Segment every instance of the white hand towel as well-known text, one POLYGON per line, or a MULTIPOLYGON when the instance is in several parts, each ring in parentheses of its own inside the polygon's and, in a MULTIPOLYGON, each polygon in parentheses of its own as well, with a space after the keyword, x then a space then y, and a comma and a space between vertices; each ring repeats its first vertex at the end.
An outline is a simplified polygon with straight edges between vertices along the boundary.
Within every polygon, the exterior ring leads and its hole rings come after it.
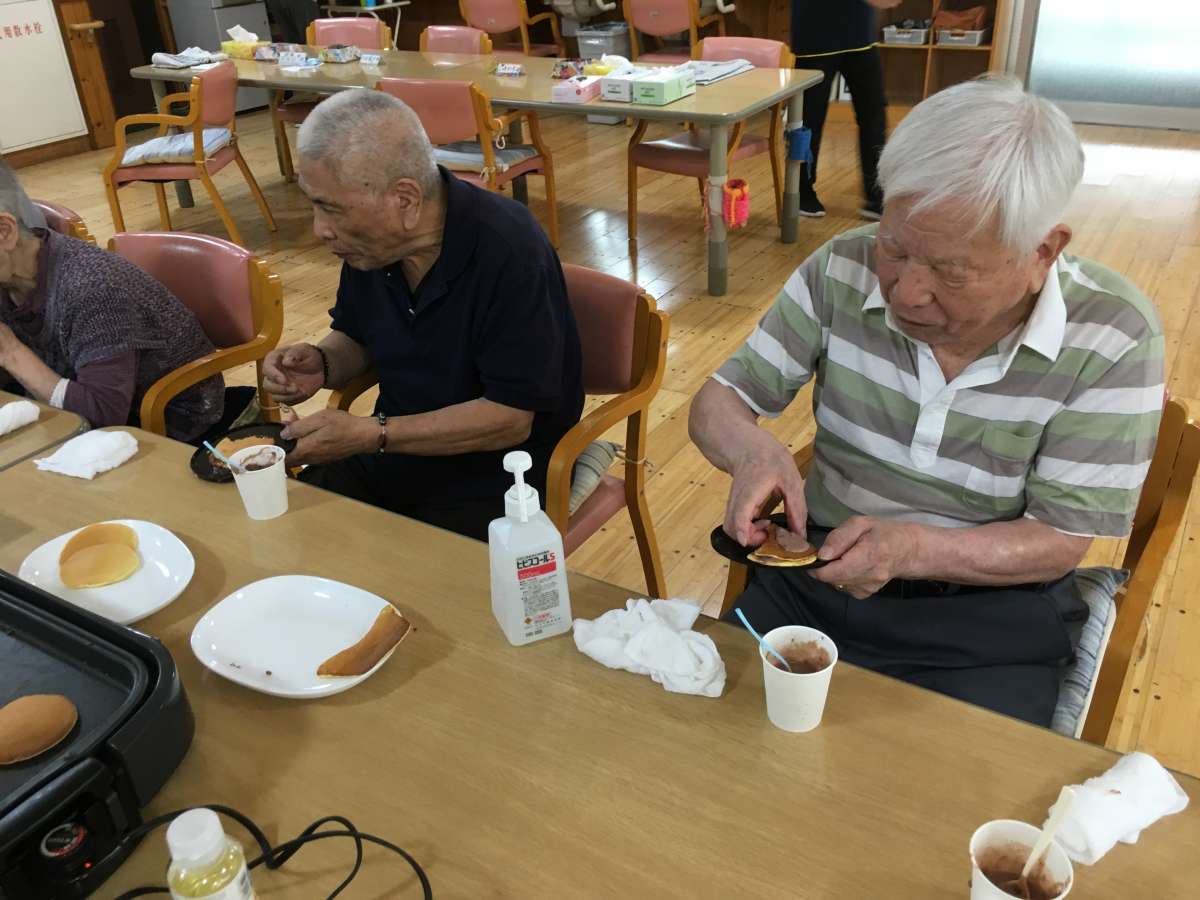
POLYGON ((1141 752, 1134 752, 1126 755, 1104 774, 1089 779, 1082 785, 1073 786, 1076 796, 1071 812, 1055 837, 1075 862, 1093 865, 1119 841, 1135 844, 1141 831, 1162 817, 1182 811, 1187 806, 1189 798, 1169 772, 1153 757, 1141 752))
POLYGON ((66 442, 51 457, 35 460, 35 464, 42 470, 90 480, 97 474, 117 467, 137 453, 138 443, 132 435, 124 431, 90 431, 66 442))
POLYGON ((681 600, 661 600, 629 599, 625 609, 610 610, 594 620, 577 619, 574 623, 574 639, 579 650, 607 667, 626 670, 638 674, 646 674, 669 691, 715 697, 721 696, 725 681, 725 667, 711 638, 690 630, 701 610, 695 605, 681 600))
POLYGON ((33 403, 27 400, 18 400, 6 404, 0 408, 0 437, 36 421, 40 414, 39 408, 33 403))

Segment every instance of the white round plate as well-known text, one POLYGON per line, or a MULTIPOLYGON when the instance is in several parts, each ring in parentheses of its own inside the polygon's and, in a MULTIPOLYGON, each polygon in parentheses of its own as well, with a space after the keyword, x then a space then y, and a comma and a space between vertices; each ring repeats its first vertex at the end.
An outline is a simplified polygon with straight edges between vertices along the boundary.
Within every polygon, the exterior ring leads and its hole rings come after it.
POLYGON ((209 669, 239 684, 272 695, 290 698, 315 698, 340 693, 366 680, 388 660, 391 651, 364 675, 343 677, 317 676, 317 668, 331 656, 358 642, 368 631, 387 601, 362 589, 328 579, 310 576, 285 575, 268 578, 249 584, 220 601, 200 618, 191 634, 191 646, 198 659, 209 669))
POLYGON ((111 521, 130 526, 137 534, 141 566, 134 574, 121 582, 97 588, 73 589, 64 585, 59 576, 59 556, 67 541, 81 529, 64 534, 42 545, 27 556, 20 566, 18 577, 62 599, 122 625, 130 625, 164 608, 181 594, 194 576, 195 561, 187 546, 170 531, 156 524, 140 520, 119 519, 111 521))

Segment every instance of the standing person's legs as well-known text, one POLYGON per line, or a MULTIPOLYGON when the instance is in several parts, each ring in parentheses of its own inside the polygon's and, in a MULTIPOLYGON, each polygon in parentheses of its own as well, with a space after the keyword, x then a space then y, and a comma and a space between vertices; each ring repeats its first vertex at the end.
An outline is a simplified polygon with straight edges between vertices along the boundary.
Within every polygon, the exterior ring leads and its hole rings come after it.
POLYGON ((838 70, 840 54, 827 56, 798 59, 797 68, 819 69, 824 75, 822 81, 804 92, 803 103, 804 125, 811 131, 812 166, 806 166, 802 176, 800 190, 800 213, 811 217, 824 215, 825 211, 816 196, 814 191, 821 140, 828 109, 831 86, 831 80, 838 70))
POLYGON ((879 158, 886 140, 886 100, 881 59, 878 49, 873 47, 868 50, 845 54, 841 58, 841 72, 851 93, 852 102, 859 133, 859 154, 866 209, 875 213, 876 219, 882 206, 882 193, 877 183, 879 158))

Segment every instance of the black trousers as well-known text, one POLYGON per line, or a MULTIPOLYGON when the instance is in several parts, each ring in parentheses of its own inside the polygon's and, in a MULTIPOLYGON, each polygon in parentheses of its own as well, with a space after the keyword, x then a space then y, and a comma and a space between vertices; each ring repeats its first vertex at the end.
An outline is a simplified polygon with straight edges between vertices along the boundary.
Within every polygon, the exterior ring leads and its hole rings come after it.
POLYGON ((882 203, 882 195, 877 183, 878 163, 886 138, 886 104, 881 57, 877 48, 824 56, 805 57, 797 60, 797 68, 821 69, 825 76, 822 82, 806 91, 803 100, 804 123, 812 132, 813 167, 808 179, 815 184, 822 135, 828 109, 832 78, 840 72, 850 91, 859 134, 859 157, 862 174, 864 196, 869 203, 882 203))
POLYGON ((981 587, 940 582, 894 581, 869 598, 859 600, 801 572, 753 567, 750 584, 736 603, 760 635, 782 625, 805 625, 822 631, 836 643, 842 660, 1039 725, 1049 726, 1056 705, 1061 668, 1073 659, 1072 634, 1077 634, 1089 614, 1080 597, 1073 574, 1050 583, 1000 587, 981 587))
POLYGON ((357 500, 485 542, 490 521, 504 515, 503 498, 498 492, 496 497, 481 499, 433 499, 426 492, 416 493, 413 488, 408 479, 397 476, 396 468, 378 454, 364 454, 327 464, 309 466, 299 476, 302 481, 347 497, 357 500))
POLYGON ((320 16, 316 0, 266 0, 271 19, 280 26, 280 37, 284 42, 306 44, 306 31, 308 24, 320 16))

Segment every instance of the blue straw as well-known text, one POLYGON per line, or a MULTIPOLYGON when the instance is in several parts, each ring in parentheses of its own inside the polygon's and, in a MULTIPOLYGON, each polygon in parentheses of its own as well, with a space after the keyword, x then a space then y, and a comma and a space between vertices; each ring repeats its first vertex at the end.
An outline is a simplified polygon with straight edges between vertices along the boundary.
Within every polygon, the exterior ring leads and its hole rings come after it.
POLYGON ((234 463, 223 454, 215 448, 212 444, 205 440, 203 444, 215 457, 223 463, 234 473, 241 472, 243 468, 239 465, 234 463))
POLYGON ((780 660, 787 671, 792 672, 791 668, 787 660, 765 641, 751 625, 745 616, 739 608, 735 608, 735 612, 738 617, 746 628, 760 644, 765 650, 772 654, 780 660))

